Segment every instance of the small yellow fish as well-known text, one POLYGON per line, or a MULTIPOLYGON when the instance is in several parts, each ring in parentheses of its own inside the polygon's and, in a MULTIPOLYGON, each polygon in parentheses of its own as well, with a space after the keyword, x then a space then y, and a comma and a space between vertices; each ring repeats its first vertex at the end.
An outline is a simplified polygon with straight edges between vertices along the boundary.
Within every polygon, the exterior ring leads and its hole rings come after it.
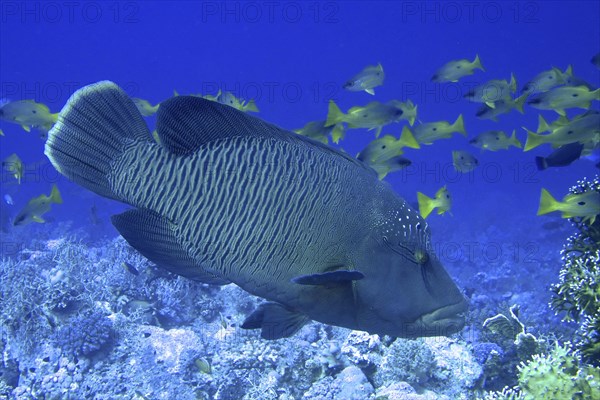
POLYGON ((434 209, 437 208, 437 213, 440 215, 450 211, 452 203, 451 196, 445 185, 436 192, 435 198, 431 198, 427 196, 420 192, 417 193, 419 209, 420 213, 423 218, 427 218, 434 209))
POLYGON ((510 113, 514 108, 521 114, 525 113, 523 107, 527 99, 527 94, 523 94, 517 98, 513 100, 514 99, 501 100, 494 102, 493 107, 491 107, 487 104, 483 104, 476 113, 476 116, 481 119, 489 119, 495 121, 499 120, 496 118, 500 115, 510 113))
POLYGON ((413 128, 413 134, 417 141, 422 144, 431 144, 436 140, 447 138, 451 137, 453 133, 457 132, 465 136, 467 136, 464 125, 463 117, 461 113, 453 124, 446 121, 440 121, 436 122, 419 124, 413 128))
POLYGON ((402 117, 403 111, 392 102, 386 103, 382 103, 375 101, 368 103, 365 107, 357 106, 350 108, 346 114, 342 113, 333 100, 330 100, 327 118, 325 126, 332 126, 344 122, 348 124, 348 128, 365 128, 369 130, 376 130, 376 138, 381 133, 382 127, 393 122, 398 122, 402 117))
POLYGON ((522 146, 520 141, 516 137, 516 132, 514 129, 510 137, 503 131, 491 130, 482 133, 478 135, 473 139, 469 141, 470 144, 483 150, 497 151, 500 150, 507 150, 511 146, 521 148, 522 146))
POLYGON ((527 133, 527 139, 525 145, 524 151, 528 151, 545 143, 549 143, 556 147, 575 142, 586 143, 591 142, 594 146, 600 143, 600 114, 596 111, 591 111, 574 118, 564 125, 557 125, 552 129, 550 134, 544 135, 537 134, 524 127, 523 128, 527 133))
POLYGON ((503 80, 491 80, 468 91, 464 96, 466 98, 474 102, 484 103, 491 108, 495 108, 495 103, 499 101, 511 101, 512 99, 511 95, 516 92, 516 81, 514 76, 512 73, 510 82, 503 80))
POLYGON ((471 171, 475 169, 478 165, 478 160, 474 156, 469 153, 465 151, 453 151, 452 153, 453 165, 456 171, 459 172, 466 173, 471 171))
POLYGON ((532 107, 543 110, 553 110, 561 115, 565 115, 565 109, 570 108, 576 108, 589 109, 593 100, 600 100, 600 88, 592 91, 587 87, 583 86, 563 86, 555 88, 549 91, 536 96, 527 102, 532 107))
POLYGON ((436 72, 431 79, 434 82, 457 82, 461 78, 465 76, 472 75, 477 68, 485 72, 478 55, 477 54, 473 62, 466 59, 457 60, 451 61, 447 63, 439 69, 436 72))
POLYGON ((2 162, 2 165, 5 170, 12 174, 12 175, 18 182, 19 185, 23 176, 24 167, 22 161, 19 156, 15 153, 13 153, 2 162))
POLYGON ((329 136, 331 135, 333 142, 337 144, 344 136, 344 128, 342 124, 337 124, 333 126, 325 127, 325 121, 321 120, 322 121, 313 121, 306 124, 303 128, 294 130, 294 132, 325 144, 329 144, 329 136))
POLYGON ((383 161, 394 157, 403 154, 402 148, 407 147, 417 149, 420 147, 409 128, 405 126, 399 139, 391 135, 386 135, 372 141, 358 154, 357 158, 361 161, 375 163, 383 161))
POLYGON ((578 217, 583 218, 584 221, 589 220, 592 225, 599 213, 600 215, 600 192, 592 190, 579 194, 568 194, 560 202, 553 198, 551 194, 546 189, 542 189, 540 199, 539 209, 536 215, 541 215, 556 211, 562 212, 562 218, 569 218, 578 217))
POLYGON ((218 98, 218 102, 232 107, 240 111, 247 112, 259 112, 259 110, 254 101, 255 100, 251 100, 247 102, 241 99, 236 98, 231 92, 222 92, 218 98))
POLYGON ((378 173, 379 179, 383 179, 388 173, 407 167, 411 162, 407 158, 400 157, 403 153, 402 147, 419 148, 419 145, 413 136, 409 128, 405 126, 399 139, 391 135, 386 135, 371 142, 357 155, 357 159, 361 160, 372 168, 378 173))
POLYGON ((24 208, 17 215, 13 223, 14 226, 24 225, 32 222, 43 223, 46 221, 41 216, 51 210, 51 204, 62 204, 62 199, 60 193, 56 185, 53 185, 50 196, 43 195, 43 194, 30 200, 24 208))
MULTIPOLYGON (((522 90, 524 94, 541 93, 546 92, 555 87, 566 83, 563 72, 561 72, 557 67, 552 67, 550 70, 541 72, 537 75, 530 81, 525 84, 522 90)), ((568 67, 566 72, 568 71, 568 67)))
POLYGON ((146 117, 151 116, 156 113, 160 105, 160 103, 159 103, 154 106, 153 106, 146 100, 133 97, 135 98, 131 98, 141 114, 146 117))
POLYGON ((20 125, 25 131, 30 132, 32 126, 45 131, 49 131, 56 121, 58 117, 58 113, 50 113, 49 109, 44 103, 38 103, 33 100, 18 100, 20 101, 7 102, 0 106, 0 119, 3 120, 20 125))
POLYGON ((344 89, 351 91, 364 91, 372 95, 376 94, 373 89, 374 88, 382 85, 384 80, 385 76, 382 66, 379 63, 378 65, 365 67, 362 71, 346 82, 343 86, 344 89))

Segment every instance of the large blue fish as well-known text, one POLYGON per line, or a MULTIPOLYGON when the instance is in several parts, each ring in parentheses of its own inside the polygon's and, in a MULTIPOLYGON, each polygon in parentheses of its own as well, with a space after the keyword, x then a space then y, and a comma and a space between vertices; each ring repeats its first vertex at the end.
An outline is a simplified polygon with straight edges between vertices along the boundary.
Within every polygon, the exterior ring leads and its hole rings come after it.
POLYGON ((131 245, 156 264, 182 276, 213 284, 235 283, 248 292, 269 300, 247 317, 242 328, 261 328, 262 337, 272 339, 290 336, 309 320, 375 333, 403 337, 446 335, 459 331, 464 326, 465 299, 432 251, 428 226, 420 216, 370 169, 359 161, 322 144, 271 125, 228 106, 196 97, 178 96, 160 104, 156 125, 161 144, 155 142, 135 105, 116 84, 104 81, 80 89, 70 98, 48 138, 45 153, 59 171, 73 181, 101 195, 132 205, 134 209, 113 217, 113 224, 131 245))

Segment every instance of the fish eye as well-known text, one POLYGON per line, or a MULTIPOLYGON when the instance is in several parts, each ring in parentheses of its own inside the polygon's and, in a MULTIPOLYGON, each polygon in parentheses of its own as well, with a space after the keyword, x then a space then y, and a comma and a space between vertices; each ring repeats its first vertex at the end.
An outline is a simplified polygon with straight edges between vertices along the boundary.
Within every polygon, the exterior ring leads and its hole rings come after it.
POLYGON ((431 130, 436 131, 437 131, 437 128, 435 127, 431 130))
POLYGON ((573 133, 573 130, 570 130, 566 133, 569 135, 573 133))
POLYGON ((572 97, 578 97, 578 94, 574 93, 573 95, 572 93, 572 97))
POLYGON ((381 149, 385 149, 386 147, 386 145, 382 145, 381 148, 381 149))
POLYGON ((32 110, 32 113, 35 114, 38 112, 36 110, 32 110))
POLYGON ((579 201, 577 204, 581 206, 587 205, 586 204, 586 202, 584 201, 579 201))

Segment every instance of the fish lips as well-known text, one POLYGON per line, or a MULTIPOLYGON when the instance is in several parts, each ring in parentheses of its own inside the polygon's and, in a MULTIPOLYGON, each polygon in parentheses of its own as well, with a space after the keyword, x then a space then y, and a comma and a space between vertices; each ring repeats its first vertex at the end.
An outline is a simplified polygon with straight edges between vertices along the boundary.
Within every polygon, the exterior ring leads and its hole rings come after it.
POLYGON ((422 316, 415 321, 414 326, 418 331, 416 332, 417 336, 446 336, 461 331, 465 325, 465 315, 468 310, 468 302, 464 299, 457 303, 446 306, 433 311, 422 316))

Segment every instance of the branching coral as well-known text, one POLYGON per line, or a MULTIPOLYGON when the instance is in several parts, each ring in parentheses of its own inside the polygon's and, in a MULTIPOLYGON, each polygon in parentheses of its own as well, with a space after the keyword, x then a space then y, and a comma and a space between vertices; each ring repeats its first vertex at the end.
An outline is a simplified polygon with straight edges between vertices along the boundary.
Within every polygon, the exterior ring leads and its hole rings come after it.
MULTIPOLYGON (((551 303, 552 308, 558 313, 565 312, 565 321, 575 321, 581 323, 578 331, 580 339, 577 345, 587 361, 600 366, 600 345, 598 345, 600 321, 600 217, 592 223, 587 222, 580 218, 571 218, 572 222, 579 231, 569 238, 562 251, 563 267, 560 272, 558 283, 552 286, 553 296, 551 303)), ((600 192, 600 176, 596 176, 594 180, 590 182, 586 180, 580 181, 570 190, 572 194, 577 194, 592 190, 600 192)))

